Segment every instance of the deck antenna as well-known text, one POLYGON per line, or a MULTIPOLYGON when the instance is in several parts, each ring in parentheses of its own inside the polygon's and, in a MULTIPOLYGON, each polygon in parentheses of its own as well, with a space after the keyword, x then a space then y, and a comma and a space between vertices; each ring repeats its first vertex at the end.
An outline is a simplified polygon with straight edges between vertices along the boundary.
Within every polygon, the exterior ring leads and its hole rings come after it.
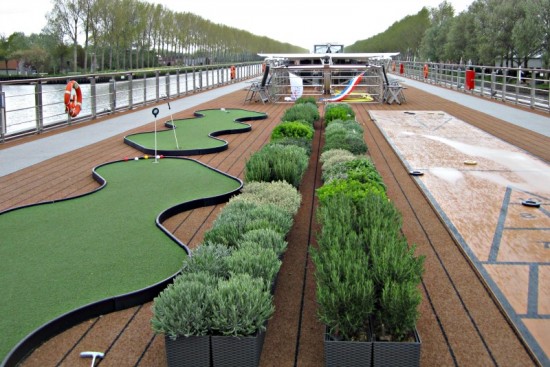
POLYGON ((154 163, 158 163, 157 146, 157 116, 159 112, 159 109, 155 107, 152 111, 153 114, 155 118, 154 125, 154 151, 155 159, 154 163))

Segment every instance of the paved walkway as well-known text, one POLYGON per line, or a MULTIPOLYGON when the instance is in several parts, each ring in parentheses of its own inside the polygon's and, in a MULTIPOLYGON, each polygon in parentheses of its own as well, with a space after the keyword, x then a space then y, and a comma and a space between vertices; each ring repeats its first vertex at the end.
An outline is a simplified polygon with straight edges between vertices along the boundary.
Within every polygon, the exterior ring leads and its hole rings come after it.
MULTIPOLYGON (((45 160, 97 142, 150 122, 154 119, 149 108, 139 111, 114 117, 106 121, 29 142, 5 149, 0 149, 0 177, 7 175, 45 160)), ((507 106, 440 87, 392 75, 406 86, 411 86, 482 112, 511 123, 531 130, 550 137, 550 118, 538 114, 507 106)), ((172 101, 170 105, 171 110, 160 105, 158 119, 163 119, 173 114, 227 94, 248 87, 247 81, 238 83, 172 101)))
MULTIPOLYGON (((151 107, 130 113, 115 116, 105 121, 69 131, 35 140, 5 149, 0 149, 0 177, 4 176, 43 161, 97 142, 151 122, 155 119, 151 107)), ((242 82, 195 94, 176 100, 170 101, 170 110, 167 104, 158 106, 159 112, 156 119, 163 120, 176 113, 196 106, 205 102, 247 87, 249 83, 242 82)))

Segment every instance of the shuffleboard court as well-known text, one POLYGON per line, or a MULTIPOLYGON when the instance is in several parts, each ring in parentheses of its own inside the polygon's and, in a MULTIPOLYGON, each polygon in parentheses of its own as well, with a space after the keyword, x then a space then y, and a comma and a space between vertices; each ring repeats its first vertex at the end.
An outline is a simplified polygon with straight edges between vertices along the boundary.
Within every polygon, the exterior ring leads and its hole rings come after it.
POLYGON ((409 171, 416 174, 416 180, 509 317, 511 321, 543 365, 550 365, 550 243, 550 165, 534 156, 444 112, 432 111, 370 111, 370 116, 388 140, 409 171))

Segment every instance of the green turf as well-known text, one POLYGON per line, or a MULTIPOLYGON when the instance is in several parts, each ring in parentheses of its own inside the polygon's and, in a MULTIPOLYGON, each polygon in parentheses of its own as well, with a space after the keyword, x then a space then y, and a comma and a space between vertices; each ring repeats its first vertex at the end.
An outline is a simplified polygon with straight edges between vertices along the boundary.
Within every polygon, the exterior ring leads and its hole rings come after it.
MULTIPOLYGON (((223 146, 227 142, 209 136, 209 134, 224 130, 238 131, 248 128, 248 125, 242 123, 235 120, 252 120, 265 118, 267 114, 239 109, 213 109, 196 111, 204 117, 174 120, 175 130, 176 137, 173 129, 166 130, 163 123, 157 121, 157 132, 156 137, 158 150, 179 150, 183 150, 213 148, 223 146)), ((127 136, 126 139, 145 148, 153 150, 155 147, 155 140, 154 125, 151 132, 135 134, 127 136)))
POLYGON ((98 168, 97 172, 107 181, 107 186, 95 193, 79 198, 19 209, 0 215, 0 257, 2 264, 0 275, 0 288, 3 292, 0 304, 0 361, 23 338, 33 330, 56 317, 76 308, 98 300, 144 288, 168 277, 178 271, 186 253, 154 224, 159 213, 174 205, 194 199, 219 195, 239 189, 240 182, 194 161, 174 158, 161 160, 144 159, 113 163, 98 168))

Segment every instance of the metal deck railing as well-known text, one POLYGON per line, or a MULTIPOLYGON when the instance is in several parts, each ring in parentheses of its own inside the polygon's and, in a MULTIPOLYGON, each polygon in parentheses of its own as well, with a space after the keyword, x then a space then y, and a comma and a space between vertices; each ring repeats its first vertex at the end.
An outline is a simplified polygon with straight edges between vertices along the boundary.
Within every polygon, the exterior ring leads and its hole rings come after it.
POLYGON ((257 62, 235 64, 235 74, 231 73, 231 65, 212 65, 206 66, 97 74, 74 75, 62 77, 43 78, 7 81, 0 81, 0 142, 19 136, 38 133, 59 125, 69 125, 76 122, 91 120, 103 115, 108 115, 168 99, 176 98, 189 94, 241 81, 259 75, 261 71, 261 64, 257 62), (72 118, 66 113, 64 100, 65 86, 70 79, 78 81, 83 94, 82 110, 77 117, 72 118))

